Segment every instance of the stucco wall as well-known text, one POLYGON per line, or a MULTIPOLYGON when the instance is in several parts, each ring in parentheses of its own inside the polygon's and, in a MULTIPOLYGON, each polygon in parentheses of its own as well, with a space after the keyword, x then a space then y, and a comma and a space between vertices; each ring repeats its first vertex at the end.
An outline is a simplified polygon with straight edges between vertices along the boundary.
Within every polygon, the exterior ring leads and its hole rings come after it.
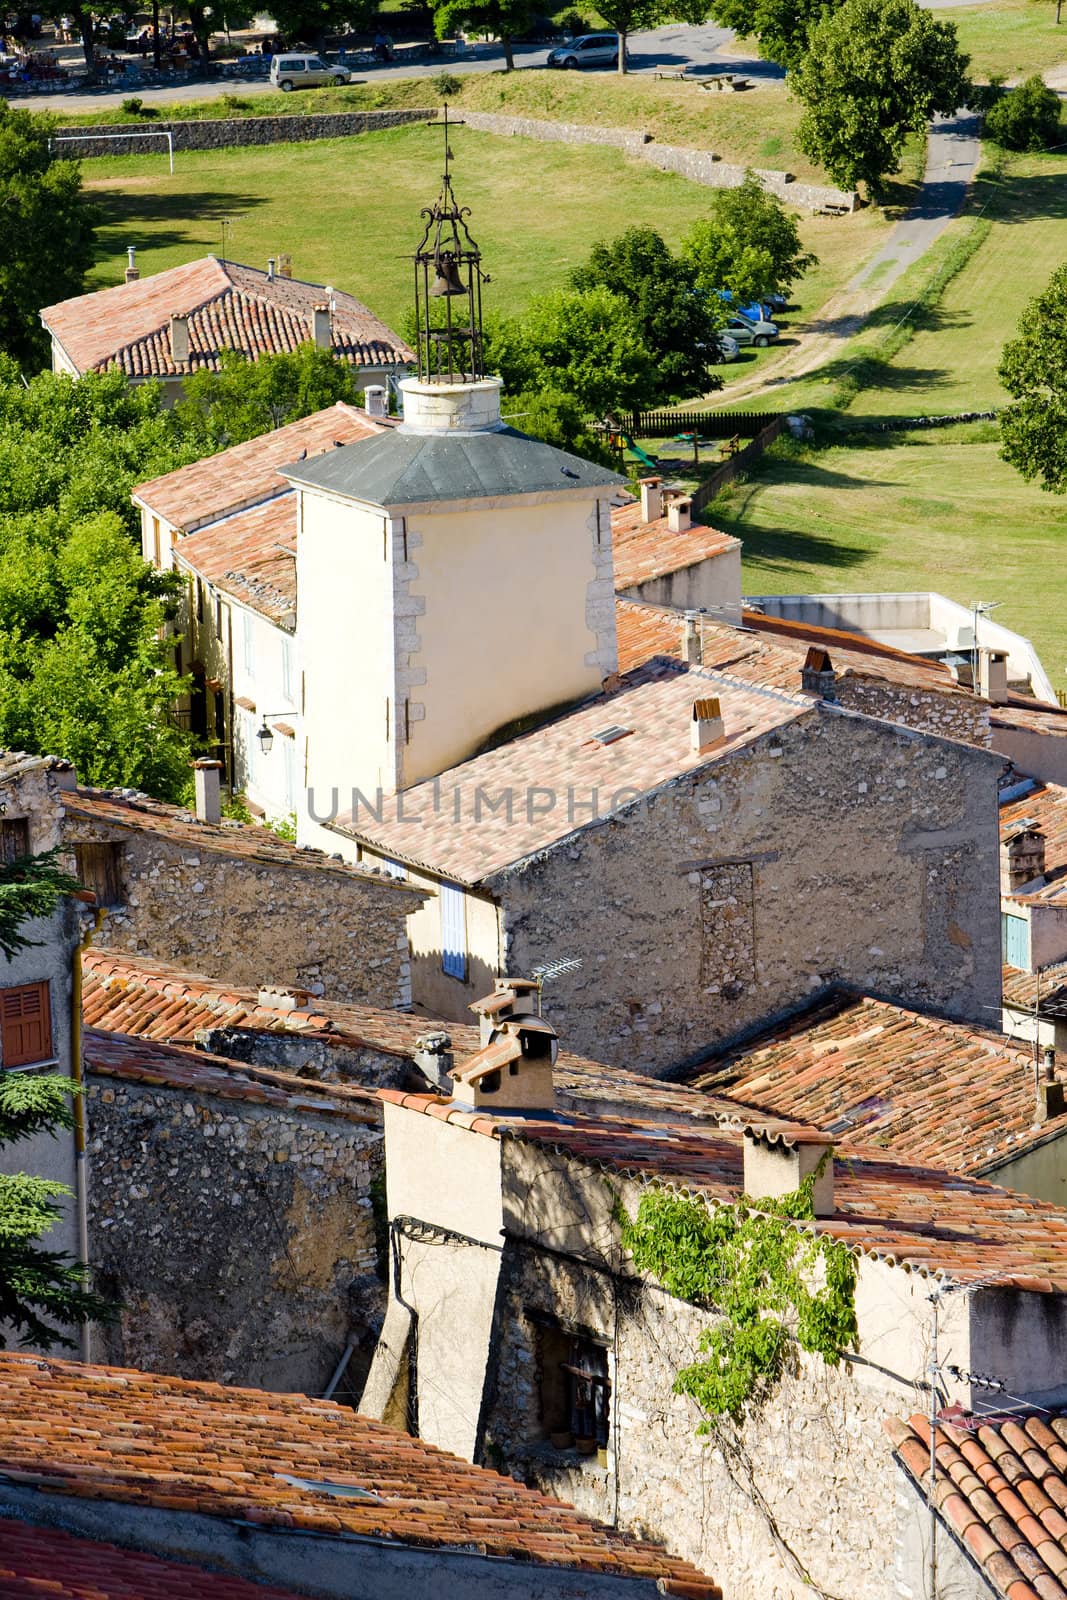
POLYGON ((243 986, 286 982, 308 987, 320 985, 332 1001, 365 1001, 385 1007, 408 1004, 411 978, 404 919, 417 902, 412 893, 388 879, 304 866, 295 851, 291 865, 282 866, 173 842, 155 833, 114 827, 71 816, 65 827, 66 843, 116 839, 123 844, 126 903, 111 909, 95 943, 149 956, 243 986))
POLYGON ((741 552, 738 548, 725 551, 711 559, 699 562, 636 585, 624 591, 628 596, 645 602, 682 609, 706 610, 717 620, 738 624, 741 620, 741 552))
POLYGON ((561 955, 583 963, 545 989, 545 1010, 569 1049, 638 1070, 660 1071, 791 1007, 833 981, 983 1023, 1000 994, 999 881, 995 760, 967 746, 936 741, 830 709, 822 709, 604 823, 578 834, 489 883, 505 909, 506 969, 522 973, 561 955), (734 887, 718 895, 709 878, 738 862, 746 865, 748 912, 734 887), (724 898, 736 917, 749 917, 749 936, 718 943, 724 898), (730 963, 735 944, 745 959, 730 963))
POLYGON ((90 1250, 102 1287, 124 1301, 119 1323, 97 1335, 96 1359, 193 1378, 285 1391, 323 1392, 352 1328, 365 1336, 348 1379, 358 1393, 384 1296, 377 1271, 370 1184, 382 1164, 378 1122, 236 1101, 162 1086, 151 1088, 93 1073, 89 1077, 90 1250))
POLYGON ((1062 734, 1043 734, 1024 728, 1011 728, 994 724, 991 734, 991 747, 1007 758, 1022 772, 1051 783, 1067 785, 1067 738, 1062 734))

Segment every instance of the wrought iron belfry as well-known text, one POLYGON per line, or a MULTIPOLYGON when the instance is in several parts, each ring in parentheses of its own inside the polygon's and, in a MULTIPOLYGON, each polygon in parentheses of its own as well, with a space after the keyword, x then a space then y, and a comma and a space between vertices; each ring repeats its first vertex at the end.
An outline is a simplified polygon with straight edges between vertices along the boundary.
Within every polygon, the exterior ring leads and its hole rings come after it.
POLYGON ((440 194, 432 207, 422 209, 421 216, 426 219, 424 235, 414 257, 418 371, 420 379, 459 382, 484 377, 482 326, 482 284, 491 281, 482 271, 480 252, 465 223, 470 211, 456 202, 450 175, 451 150, 448 141, 450 124, 447 105, 444 111, 443 125, 445 166, 440 194))

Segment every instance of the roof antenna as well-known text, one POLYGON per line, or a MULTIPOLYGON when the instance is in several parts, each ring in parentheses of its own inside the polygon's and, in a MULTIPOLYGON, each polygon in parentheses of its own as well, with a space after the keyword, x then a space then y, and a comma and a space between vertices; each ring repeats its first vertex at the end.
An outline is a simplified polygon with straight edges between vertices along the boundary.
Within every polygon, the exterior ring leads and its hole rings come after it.
POLYGON ((542 994, 545 983, 550 982, 559 977, 579 970, 583 964, 582 958, 559 958, 555 960, 540 964, 532 969, 532 977, 537 981, 538 1007, 538 1016, 542 1015, 542 994))

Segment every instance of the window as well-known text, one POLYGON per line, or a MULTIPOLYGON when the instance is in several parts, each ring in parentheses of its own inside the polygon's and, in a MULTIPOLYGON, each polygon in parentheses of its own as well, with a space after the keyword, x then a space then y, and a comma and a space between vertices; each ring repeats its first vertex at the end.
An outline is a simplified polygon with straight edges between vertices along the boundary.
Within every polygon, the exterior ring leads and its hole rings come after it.
POLYGON ((7 1069, 49 1061, 52 1057, 52 1045, 49 984, 45 981, 0 990, 0 1064, 7 1069))
POLYGON ((407 870, 402 864, 387 858, 383 858, 377 863, 383 875, 401 881, 406 881, 407 875, 407 870))
POLYGON ((198 624, 203 624, 205 616, 205 599, 204 586, 201 580, 197 577, 195 587, 195 597, 196 619, 198 624))
POLYGON ((292 684, 293 676, 292 646, 289 641, 283 640, 281 646, 281 676, 282 696, 289 703, 293 703, 293 688, 292 684))
POLYGON ((215 632, 219 641, 223 639, 224 616, 222 599, 217 593, 214 602, 215 624, 215 632))
POLYGON ((0 823, 0 863, 8 863, 29 855, 29 825, 27 819, 2 819, 0 823))
POLYGON ((1025 970, 1030 970, 1030 944, 1028 919, 1008 913, 1002 913, 1002 932, 1003 958, 1008 965, 1025 970))
POLYGON ((245 674, 254 675, 255 669, 255 645, 254 620, 249 612, 243 612, 242 616, 243 620, 243 659, 245 674))
POLYGON ((95 894, 98 906, 113 907, 125 904, 126 898, 123 886, 123 846, 118 843, 92 843, 88 844, 76 844, 74 848, 77 875, 81 883, 95 894))
POLYGON ((541 1380, 541 1420, 544 1430, 560 1448, 569 1448, 570 1442, 591 1441, 599 1448, 605 1448, 609 1440, 611 1387, 608 1369, 608 1351, 605 1345, 585 1334, 573 1333, 547 1323, 541 1327, 539 1335, 541 1380))
POLYGON ((456 885, 442 882, 439 887, 441 912, 442 954, 442 968, 444 973, 465 982, 467 974, 466 900, 464 891, 456 885))

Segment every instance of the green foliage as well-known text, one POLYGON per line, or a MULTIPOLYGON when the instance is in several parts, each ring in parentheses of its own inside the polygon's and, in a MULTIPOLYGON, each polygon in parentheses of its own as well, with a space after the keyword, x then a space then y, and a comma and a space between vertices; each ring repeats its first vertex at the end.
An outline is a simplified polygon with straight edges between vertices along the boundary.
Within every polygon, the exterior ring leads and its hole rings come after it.
POLYGON ((586 416, 601 417, 614 410, 643 405, 655 391, 656 379, 653 357, 645 345, 638 320, 624 300, 599 286, 584 290, 560 290, 532 299, 522 321, 501 321, 487 328, 487 362, 489 369, 499 373, 509 394, 548 390, 571 395, 586 416))
POLYGON ((604 22, 620 35, 618 67, 620 73, 626 72, 625 53, 626 40, 632 33, 652 29, 668 21, 680 21, 696 26, 706 21, 709 13, 709 0, 602 0, 597 0, 597 12, 604 22))
POLYGON ((500 39, 505 59, 505 69, 509 71, 514 67, 512 41, 527 30, 535 13, 534 0, 440 0, 433 8, 434 28, 439 39, 451 36, 460 28, 468 28, 477 33, 492 35, 500 39))
POLYGON ((314 44, 316 48, 323 48, 328 34, 340 31, 365 31, 372 23, 377 11, 376 0, 274 0, 270 13, 278 31, 291 46, 300 43, 314 44))
POLYGON ((651 227, 632 227, 611 243, 595 245, 586 264, 571 273, 572 286, 582 291, 601 286, 627 303, 655 366, 654 387, 649 397, 653 403, 665 403, 706 393, 721 386, 721 379, 709 369, 709 358, 716 356, 715 334, 724 319, 720 302, 697 293, 695 267, 673 255, 660 235, 651 227))
POLYGON ((639 1269, 653 1274, 672 1295, 721 1314, 721 1319, 700 1337, 700 1359, 678 1372, 674 1389, 693 1398, 708 1418, 739 1418, 746 1407, 764 1404, 787 1368, 795 1346, 820 1356, 827 1365, 837 1365, 846 1349, 858 1347, 854 1298, 856 1275, 854 1259, 844 1244, 801 1225, 813 1216, 812 1195, 816 1173, 810 1176, 796 1193, 774 1201, 743 1198, 739 1205, 710 1207, 673 1192, 653 1190, 642 1196, 635 1220, 623 1216, 622 1241, 639 1269))
MULTIPOLYGON (((23 949, 41 942, 28 939, 20 930, 25 921, 50 916, 61 899, 79 888, 78 882, 57 865, 58 850, 54 849, 34 856, 22 857, 9 862, 0 862, 0 951, 9 961, 23 949)), ((3 1121, 0 1116, 0 1144, 4 1139, 3 1121)))
POLYGON ((552 390, 539 389, 506 396, 503 402, 504 417, 519 431, 588 460, 598 462, 610 468, 617 467, 617 458, 602 436, 591 428, 583 409, 571 395, 552 390))
POLYGON ((576 37, 592 31, 591 27, 586 18, 579 12, 575 10, 569 10, 560 15, 557 20, 558 28, 565 37, 576 37))
POLYGON ((818 264, 815 255, 802 249, 796 219, 776 196, 765 190, 754 172, 749 171, 739 188, 720 190, 712 200, 709 215, 697 223, 682 243, 682 254, 698 286, 710 295, 728 289, 739 303, 762 299, 773 292, 787 292, 806 270, 818 264))
POLYGON ((283 817, 276 818, 268 822, 269 829, 278 837, 288 842, 295 842, 297 837, 297 819, 295 811, 283 817))
POLYGON ((1067 493, 1067 263, 1056 270, 1045 290, 1028 304, 1020 320, 1018 336, 1005 346, 998 376, 1015 403, 1000 411, 1001 455, 1029 481, 1038 480, 1044 490, 1058 494, 1067 493))
POLYGON ((0 349, 33 372, 46 362, 49 343, 37 316, 41 307, 81 293, 86 272, 92 266, 96 209, 83 197, 79 164, 54 157, 48 145, 55 128, 54 119, 13 109, 0 100, 0 317, 0 349))
POLYGON ((448 72, 442 72, 433 77, 432 84, 435 94, 443 100, 453 100, 462 92, 464 85, 464 80, 456 75, 448 72))
POLYGON ((354 388, 350 369, 329 351, 308 342, 295 351, 252 361, 234 350, 222 351, 220 372, 200 368, 185 381, 185 397, 176 408, 180 422, 192 439, 201 433, 205 452, 240 443, 343 400, 353 401, 354 388))
POLYGON ((802 149, 840 184, 850 188, 864 182, 872 194, 879 194, 884 177, 898 172, 908 132, 923 129, 934 112, 949 113, 965 100, 967 59, 960 50, 952 23, 939 21, 912 0, 845 0, 837 10, 825 14, 811 30, 808 50, 790 78, 792 92, 806 106, 797 135, 802 149))
MULTIPOLYGON (((70 1193, 66 1186, 24 1174, 0 1175, 0 1349, 12 1332, 19 1343, 38 1347, 56 1344, 71 1347, 73 1343, 64 1330, 91 1320, 106 1321, 114 1319, 115 1307, 89 1289, 86 1269, 59 1252, 45 1250, 39 1242, 62 1216, 58 1201, 70 1193)), ((8 1073, 0 1076, 0 1146, 40 1133, 73 1127, 70 1096, 77 1091, 74 1085, 60 1077, 8 1073)))
POLYGON ((987 136, 1004 149, 1015 151, 1040 151, 1058 143, 1061 129, 1061 106, 1058 94, 1046 86, 1041 76, 1035 75, 994 101, 986 115, 984 129, 987 136))
POLYGON ((711 14, 716 22, 735 31, 741 36, 753 36, 758 40, 760 52, 763 57, 790 69, 797 67, 806 51, 809 29, 834 8, 835 0, 713 0, 711 14))

